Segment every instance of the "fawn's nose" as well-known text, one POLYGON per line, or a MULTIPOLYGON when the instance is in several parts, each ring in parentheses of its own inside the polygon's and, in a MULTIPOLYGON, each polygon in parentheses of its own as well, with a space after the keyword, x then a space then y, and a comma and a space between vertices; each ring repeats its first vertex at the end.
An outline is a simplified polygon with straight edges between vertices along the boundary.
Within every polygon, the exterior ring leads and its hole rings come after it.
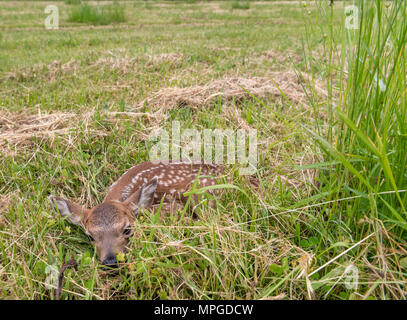
POLYGON ((115 256, 113 255, 111 255, 109 256, 102 261, 102 265, 107 266, 105 267, 116 268, 117 266, 117 261, 115 256))

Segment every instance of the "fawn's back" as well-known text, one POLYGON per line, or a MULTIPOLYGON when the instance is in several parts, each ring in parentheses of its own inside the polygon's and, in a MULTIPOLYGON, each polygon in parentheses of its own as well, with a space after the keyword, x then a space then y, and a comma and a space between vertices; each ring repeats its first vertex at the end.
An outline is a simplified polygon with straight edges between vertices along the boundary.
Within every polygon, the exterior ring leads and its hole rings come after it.
POLYGON ((214 164, 177 162, 161 163, 147 162, 135 166, 130 169, 117 180, 111 187, 104 200, 104 202, 113 200, 124 201, 131 195, 139 190, 141 186, 151 180, 152 178, 157 177, 158 181, 156 190, 154 196, 153 206, 159 204, 164 196, 164 204, 176 201, 184 203, 186 199, 182 194, 190 189, 199 174, 198 182, 199 188, 216 184, 216 178, 220 176, 223 172, 222 167, 214 164))

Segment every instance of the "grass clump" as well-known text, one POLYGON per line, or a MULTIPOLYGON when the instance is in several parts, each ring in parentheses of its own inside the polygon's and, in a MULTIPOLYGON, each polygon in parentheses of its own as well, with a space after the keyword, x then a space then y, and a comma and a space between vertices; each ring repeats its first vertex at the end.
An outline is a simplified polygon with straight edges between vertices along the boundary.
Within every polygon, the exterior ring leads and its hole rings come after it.
POLYGON ((116 23, 125 22, 126 20, 125 12, 124 7, 118 4, 111 5, 97 6, 93 6, 86 4, 81 4, 83 5, 73 8, 69 16, 68 21, 73 22, 86 23, 96 25, 107 25, 112 23, 116 23))
MULTIPOLYGON (((325 21, 315 28, 311 26, 308 32, 315 34, 319 32, 323 39, 322 56, 327 57, 325 61, 319 59, 310 66, 329 76, 327 82, 329 97, 326 109, 327 125, 316 120, 314 129, 306 128, 324 155, 324 162, 312 167, 319 169, 321 185, 319 193, 327 195, 326 220, 325 231, 329 238, 335 236, 334 229, 328 230, 327 226, 340 223, 342 230, 346 230, 346 238, 351 238, 355 246, 367 241, 370 237, 374 240, 369 251, 371 256, 366 256, 364 264, 351 262, 348 266, 355 267, 361 272, 382 270, 383 274, 377 281, 382 285, 369 288, 359 280, 358 294, 351 294, 348 298, 374 299, 405 298, 404 280, 406 275, 404 266, 405 252, 395 252, 393 246, 405 248, 407 237, 407 213, 406 209, 407 197, 407 160, 406 156, 407 138, 407 120, 406 79, 407 54, 405 48, 407 40, 407 25, 404 18, 407 7, 404 1, 396 1, 391 4, 377 0, 369 2, 360 1, 354 11, 359 15, 355 28, 346 28, 345 20, 333 29, 333 19, 334 9, 321 5, 321 12, 325 11, 325 21)), ((322 280, 315 280, 314 275, 321 279, 328 278, 336 269, 332 266, 331 272, 320 272, 321 268, 310 274, 315 289, 319 289, 318 284, 322 280)), ((310 51, 316 50, 309 43, 310 51)), ((343 19, 349 19, 344 14, 343 19)), ((309 93, 311 88, 305 88, 309 93)), ((313 103, 314 108, 319 108, 313 103)))
MULTIPOLYGON (((403 16, 407 8, 405 2, 396 2, 390 6, 378 1, 368 3, 360 2, 358 10, 361 16, 357 31, 343 30, 342 44, 336 44, 334 39, 330 39, 329 48, 341 47, 340 59, 343 67, 338 81, 342 87, 337 98, 333 96, 329 117, 332 124, 325 137, 318 136, 317 141, 325 152, 328 160, 335 161, 339 164, 332 167, 339 174, 331 175, 331 170, 323 171, 328 174, 330 188, 336 192, 339 198, 355 195, 361 196, 355 203, 352 213, 357 220, 366 215, 373 219, 381 218, 384 222, 401 228, 400 236, 407 240, 407 213, 406 209, 407 195, 405 191, 407 184, 407 160, 406 155, 407 137, 407 102, 405 93, 407 56, 405 49, 407 38, 407 28, 403 16)), ((332 79, 328 86, 332 89, 335 85, 332 79)), ((332 64, 327 67, 333 70, 332 64)), ((336 55, 332 51, 330 56, 336 55)))
POLYGON ((232 4, 232 9, 239 9, 246 10, 250 8, 250 4, 249 2, 233 1, 232 4))

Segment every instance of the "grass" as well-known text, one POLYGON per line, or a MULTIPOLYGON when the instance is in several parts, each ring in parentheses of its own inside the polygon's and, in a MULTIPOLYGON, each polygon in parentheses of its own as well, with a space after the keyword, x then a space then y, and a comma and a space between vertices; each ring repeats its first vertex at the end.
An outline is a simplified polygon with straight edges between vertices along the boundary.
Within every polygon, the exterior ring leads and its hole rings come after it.
POLYGON ((358 59, 352 58, 349 63, 354 72, 348 80, 347 86, 351 88, 344 96, 343 104, 339 107, 338 116, 341 121, 341 125, 339 129, 343 132, 340 137, 337 148, 343 154, 349 154, 351 158, 361 160, 352 165, 348 164, 344 174, 344 179, 349 180, 350 173, 354 171, 363 173, 350 180, 350 186, 366 194, 374 194, 370 200, 372 207, 371 215, 379 218, 401 229, 400 236, 404 236, 407 229, 406 193, 402 191, 407 185, 407 160, 405 156, 407 127, 406 123, 407 108, 405 92, 406 68, 406 58, 405 45, 407 33, 407 26, 403 20, 403 13, 406 9, 405 3, 396 3, 390 7, 378 1, 371 6, 362 7, 359 9, 365 13, 360 31, 354 39, 358 59), (380 12, 379 19, 375 24, 374 12, 380 12), (377 196, 377 194, 390 191, 394 191, 386 196, 377 196), (370 88, 370 90, 361 90, 361 88, 370 88), (383 24, 383 28, 378 27, 383 24))
POLYGON ((64 0, 65 5, 66 4, 73 5, 77 5, 81 4, 81 0, 64 0))
MULTIPOLYGON (((353 233, 359 233, 359 221, 369 221, 371 226, 370 233, 376 237, 377 252, 381 252, 381 247, 405 242, 407 222, 406 199, 407 174, 406 157, 406 123, 407 107, 405 94, 406 56, 405 48, 407 32, 407 26, 404 20, 404 13, 407 9, 405 2, 384 3, 379 0, 368 3, 361 2, 358 7, 360 14, 360 24, 358 30, 352 31, 341 28, 337 30, 327 28, 323 31, 326 36, 325 48, 328 59, 323 67, 320 63, 317 68, 325 69, 328 74, 336 74, 327 78, 327 85, 331 92, 329 115, 329 129, 325 130, 317 123, 317 131, 310 131, 324 153, 326 164, 322 171, 323 186, 321 192, 326 191, 332 199, 353 197, 352 206, 346 209, 336 204, 331 207, 329 219, 334 221, 343 217, 346 226, 353 233), (335 55, 339 60, 334 63, 335 55)), ((403 257, 390 248, 390 255, 379 254, 376 269, 384 268, 402 272, 403 267, 400 263, 403 257)), ((380 297, 384 299, 389 298, 389 291, 382 290, 380 297)), ((327 20, 333 21, 327 14, 327 20)))
POLYGON ((250 9, 250 4, 249 2, 233 1, 232 4, 232 9, 240 9, 245 10, 250 9))
POLYGON ((14 299, 55 299, 55 290, 47 286, 54 269, 60 268, 64 256, 73 256, 79 263, 78 271, 66 270, 62 299, 253 299, 266 298, 297 299, 405 299, 406 259, 407 254, 405 229, 406 177, 405 41, 406 23, 401 17, 406 5, 396 1, 388 7, 376 2, 364 9, 361 29, 355 31, 343 29, 343 3, 336 3, 333 9, 325 3, 285 4, 250 2, 250 10, 230 10, 230 3, 221 2, 121 3, 128 20, 102 26, 93 21, 70 21, 71 11, 83 6, 59 3, 60 30, 44 30, 44 2, 12 2, 1 13, 0 92, 0 297, 14 299), (144 213, 136 223, 128 253, 121 258, 118 275, 110 275, 98 265, 94 247, 82 230, 56 217, 46 198, 51 194, 64 196, 90 207, 101 202, 111 184, 132 165, 148 160, 148 152, 152 145, 147 136, 157 126, 171 131, 172 120, 180 121, 181 128, 212 129, 257 128, 259 161, 257 170, 265 199, 260 199, 245 177, 239 176, 234 165, 227 168, 233 183, 244 192, 228 189, 213 208, 202 206, 197 219, 181 215, 161 216, 144 213), (274 94, 215 94, 227 89, 224 79, 242 79, 258 86, 275 80, 274 94), (183 96, 202 88, 212 90, 196 104, 188 97, 170 98, 164 94, 182 89, 183 96), (358 270, 358 287, 347 285, 354 269, 358 270), (375 21, 375 12, 379 12, 381 29, 375 21), (387 34, 393 44, 387 47, 387 34))
MULTIPOLYGON (((328 133, 327 137, 317 136, 320 146, 326 153, 326 158, 341 164, 334 169, 342 173, 340 179, 334 179, 337 191, 342 196, 349 195, 350 190, 357 190, 362 197, 369 200, 367 207, 362 207, 362 200, 355 201, 355 212, 370 212, 369 216, 380 219, 391 224, 393 230, 398 230, 400 237, 405 237, 406 221, 406 210, 405 205, 407 197, 404 190, 407 184, 407 176, 405 151, 406 135, 406 108, 404 90, 406 58, 404 49, 407 33, 407 27, 402 18, 402 13, 406 8, 404 3, 396 3, 391 6, 378 2, 374 2, 370 5, 362 5, 359 9, 363 14, 361 18, 362 22, 359 31, 353 33, 345 31, 341 43, 337 43, 333 38, 328 40, 328 46, 333 47, 342 45, 355 55, 345 55, 343 50, 340 58, 343 64, 347 66, 349 72, 339 74, 339 83, 344 86, 337 101, 333 101, 336 107, 331 109, 330 118, 337 122, 328 133), (374 16, 379 11, 379 17, 374 16)), ((336 84, 332 80, 328 85, 332 87, 336 84)), ((327 68, 334 69, 333 65, 327 68)))
POLYGON ((97 6, 94 6, 86 4, 81 5, 73 8, 67 21, 73 22, 84 23, 96 25, 107 25, 112 23, 116 23, 125 22, 126 20, 124 7, 118 4, 97 6))

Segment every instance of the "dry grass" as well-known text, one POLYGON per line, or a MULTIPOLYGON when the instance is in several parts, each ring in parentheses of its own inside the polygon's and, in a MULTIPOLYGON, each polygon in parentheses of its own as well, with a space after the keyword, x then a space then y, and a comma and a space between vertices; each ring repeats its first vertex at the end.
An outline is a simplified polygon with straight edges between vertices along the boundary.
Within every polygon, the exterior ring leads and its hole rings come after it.
MULTIPOLYGON (((9 111, 3 110, 0 113, 0 152, 6 155, 14 155, 33 143, 34 139, 52 139, 57 135, 61 136, 70 134, 75 135, 76 129, 81 128, 88 134, 108 135, 110 131, 101 129, 95 130, 91 124, 92 120, 95 115, 95 110, 80 114, 59 112, 43 113, 39 110, 37 114, 28 114, 24 112, 13 113, 9 111)), ((145 117, 148 123, 158 123, 161 119, 162 115, 159 114, 130 112, 104 112, 103 119, 108 122, 112 122, 118 125, 123 118, 123 116, 135 118, 145 117)), ((140 132, 142 139, 148 136, 144 133, 140 132)))
MULTIPOLYGON (((223 102, 232 101, 239 101, 246 98, 250 98, 252 94, 258 98, 273 97, 282 97, 281 90, 287 98, 294 104, 307 104, 307 96, 303 89, 301 83, 311 83, 311 77, 302 74, 300 81, 295 72, 290 71, 273 73, 268 77, 255 77, 251 78, 235 77, 210 81, 204 85, 200 85, 183 88, 175 87, 163 88, 150 97, 142 101, 139 105, 148 105, 166 109, 174 108, 180 106, 191 106, 195 107, 208 105, 215 100, 221 98, 223 102)), ((317 94, 323 96, 327 96, 326 91, 319 81, 314 81, 317 94)))
POLYGON ((55 134, 67 134, 71 128, 66 125, 68 121, 73 119, 77 115, 64 113, 55 112, 51 114, 42 114, 39 110, 39 114, 31 115, 24 112, 14 113, 3 110, 0 114, 0 151, 5 154, 14 153, 14 150, 18 150, 28 144, 30 139, 37 137, 50 137, 55 136, 55 134))
POLYGON ((100 58, 92 65, 99 68, 100 68, 119 71, 121 74, 125 74, 136 70, 137 64, 137 59, 133 57, 131 57, 126 54, 126 55, 122 56, 116 55, 112 55, 105 57, 100 58))
POLYGON ((12 198, 11 194, 6 194, 4 195, 0 195, 0 225, 2 225, 4 221, 3 218, 3 214, 11 204, 12 202, 12 198))
POLYGON ((34 80, 40 76, 43 76, 47 81, 51 81, 62 75, 67 74, 75 74, 79 69, 79 62, 73 59, 65 63, 55 60, 49 64, 43 64, 43 63, 35 65, 31 68, 19 70, 11 72, 6 72, 4 78, 5 81, 10 80, 26 81, 30 80, 34 80))
POLYGON ((288 66, 292 64, 297 65, 301 62, 303 58, 292 51, 290 50, 284 51, 284 53, 278 52, 272 49, 270 49, 264 54, 260 55, 260 62, 264 59, 270 61, 270 62, 279 64, 284 66, 288 66))
POLYGON ((146 64, 146 66, 167 64, 176 65, 180 63, 185 57, 183 54, 173 52, 171 53, 166 53, 154 55, 150 55, 146 64))
POLYGON ((140 56, 131 56, 127 53, 126 49, 122 48, 122 49, 111 51, 107 51, 105 56, 98 59, 92 66, 105 69, 118 71, 122 74, 126 74, 137 71, 137 66, 150 68, 153 67, 160 66, 164 64, 177 65, 184 59, 184 55, 177 53, 165 53, 153 55, 147 55, 146 57, 140 56), (141 61, 143 58, 147 58, 145 62, 141 61))
POLYGON ((20 82, 38 79, 49 81, 55 80, 59 77, 70 74, 75 75, 81 69, 82 73, 89 68, 103 69, 111 71, 116 71, 123 75, 136 72, 139 67, 145 67, 150 68, 160 66, 164 64, 176 66, 182 62, 185 56, 179 53, 165 53, 153 55, 139 56, 131 56, 124 47, 107 51, 99 58, 87 66, 80 67, 79 61, 72 59, 65 63, 60 61, 55 60, 49 64, 40 63, 28 68, 23 68, 13 71, 4 73, 2 80, 5 81, 12 80, 16 80, 20 82))

